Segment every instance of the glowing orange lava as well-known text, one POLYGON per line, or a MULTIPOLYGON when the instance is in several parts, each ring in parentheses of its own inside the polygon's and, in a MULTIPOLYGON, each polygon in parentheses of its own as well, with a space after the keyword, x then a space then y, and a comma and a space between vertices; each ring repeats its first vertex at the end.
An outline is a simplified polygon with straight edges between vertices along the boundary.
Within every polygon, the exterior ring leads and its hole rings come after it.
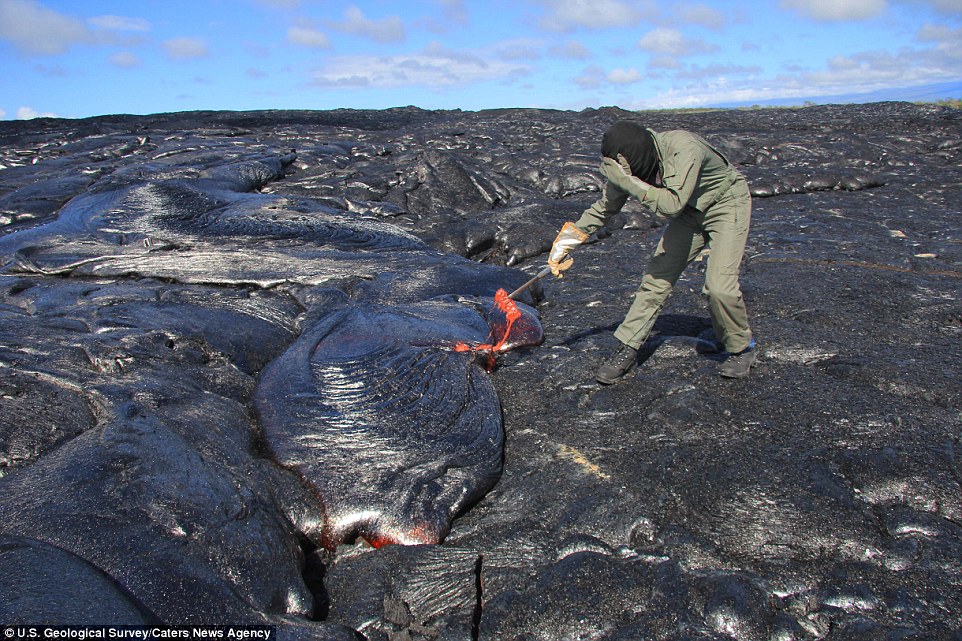
POLYGON ((512 327, 517 319, 521 317, 521 313, 514 300, 510 298, 508 292, 503 289, 499 289, 496 293, 494 299, 496 307, 505 314, 506 319, 506 323, 503 334, 497 342, 494 342, 494 329, 493 326, 489 338, 492 342, 474 346, 469 345, 463 342, 457 343, 453 349, 458 352, 467 352, 469 351, 494 353, 502 349, 510 336, 512 327))
POLYGON ((389 527, 373 536, 363 532, 360 536, 374 548, 378 549, 390 545, 406 545, 435 544, 440 543, 445 532, 441 532, 427 523, 412 524, 408 530, 396 527, 389 527))

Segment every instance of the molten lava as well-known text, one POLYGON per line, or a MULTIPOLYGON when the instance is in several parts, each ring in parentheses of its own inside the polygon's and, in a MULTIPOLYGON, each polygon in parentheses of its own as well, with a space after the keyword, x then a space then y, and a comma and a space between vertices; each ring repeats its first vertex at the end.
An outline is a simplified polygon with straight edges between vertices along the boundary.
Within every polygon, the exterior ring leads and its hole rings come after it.
POLYGON ((480 345, 472 346, 460 341, 454 346, 454 350, 460 352, 484 352, 492 355, 502 349, 510 336, 514 324, 522 315, 514 300, 510 298, 508 292, 500 288, 496 293, 494 298, 495 308, 504 314, 505 318, 504 330, 500 338, 496 338, 496 328, 499 328, 500 323, 491 323, 491 332, 489 336, 489 342, 480 345))

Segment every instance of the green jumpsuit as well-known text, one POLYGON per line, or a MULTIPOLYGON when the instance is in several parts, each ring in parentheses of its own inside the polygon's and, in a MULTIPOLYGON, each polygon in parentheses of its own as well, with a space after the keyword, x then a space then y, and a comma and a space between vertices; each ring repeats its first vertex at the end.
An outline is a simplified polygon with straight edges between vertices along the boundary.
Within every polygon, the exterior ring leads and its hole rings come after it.
MULTIPOLYGON (((703 292, 707 297, 716 339, 729 353, 740 353, 753 343, 739 281, 739 272, 751 219, 751 198, 746 181, 724 156, 702 138, 689 132, 677 130, 660 133, 652 131, 659 159, 661 186, 653 186, 640 196, 641 202, 651 210, 670 219, 656 249, 626 317, 615 332, 615 338, 637 350, 643 344, 677 280, 689 263, 697 257, 706 246, 710 247, 703 292)), ((609 216, 621 210, 630 194, 608 181, 601 197, 574 223, 583 233, 590 234, 600 228, 609 216)))

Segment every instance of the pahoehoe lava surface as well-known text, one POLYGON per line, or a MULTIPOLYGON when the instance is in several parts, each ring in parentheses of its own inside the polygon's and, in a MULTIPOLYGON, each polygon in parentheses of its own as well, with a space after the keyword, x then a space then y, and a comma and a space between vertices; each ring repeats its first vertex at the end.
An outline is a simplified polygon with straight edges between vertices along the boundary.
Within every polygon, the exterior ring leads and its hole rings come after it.
MULTIPOLYGON (((305 331, 286 353, 271 363, 263 373, 255 398, 265 435, 279 464, 296 471, 323 496, 326 518, 321 531, 314 534, 328 549, 359 535, 375 545, 437 543, 446 535, 452 518, 496 483, 501 471, 503 440, 501 412, 493 385, 471 351, 455 351, 457 344, 482 345, 492 331, 482 317, 472 308, 456 301, 430 301, 402 307, 367 306, 336 309, 305 331)), ((528 331, 527 344, 539 344, 541 333, 528 331)))
POLYGON ((943 107, 881 102, 871 105, 695 112, 596 110, 203 112, 0 123, 0 623, 271 623, 284 639, 678 639, 962 639, 962 348, 962 168, 962 112, 943 107), (700 133, 725 152, 748 178, 755 201, 742 285, 762 355, 750 379, 728 382, 715 375, 716 360, 697 351, 708 323, 698 262, 682 277, 643 354, 644 362, 618 386, 598 387, 592 375, 638 284, 662 223, 633 203, 577 253, 575 267, 528 295, 522 328, 490 373, 487 355, 452 348, 489 342, 490 302, 497 288, 512 290, 540 268, 555 232, 597 197, 600 133, 626 116, 660 130, 682 128, 700 133))

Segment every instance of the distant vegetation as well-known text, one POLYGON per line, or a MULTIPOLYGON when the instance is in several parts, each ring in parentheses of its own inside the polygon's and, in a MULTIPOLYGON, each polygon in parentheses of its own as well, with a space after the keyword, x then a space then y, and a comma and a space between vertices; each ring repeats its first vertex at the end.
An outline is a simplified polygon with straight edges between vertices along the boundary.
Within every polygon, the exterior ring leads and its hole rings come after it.
POLYGON ((944 106, 956 109, 962 109, 962 99, 945 99, 937 101, 936 100, 936 104, 940 106, 944 106))

